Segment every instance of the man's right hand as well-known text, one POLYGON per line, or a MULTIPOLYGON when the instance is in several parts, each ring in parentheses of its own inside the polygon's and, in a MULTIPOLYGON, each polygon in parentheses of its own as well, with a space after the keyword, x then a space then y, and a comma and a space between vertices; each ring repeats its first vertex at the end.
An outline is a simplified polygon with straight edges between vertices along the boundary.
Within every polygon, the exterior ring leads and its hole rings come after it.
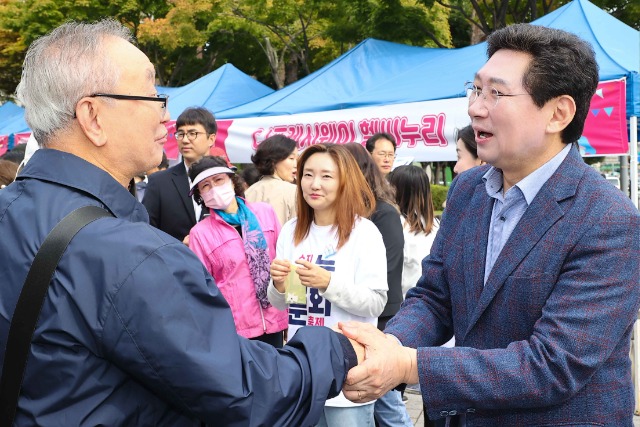
POLYGON ((343 391, 346 398, 357 403, 364 403, 379 398, 389 390, 401 383, 418 383, 417 360, 417 353, 415 349, 404 347, 392 335, 386 335, 374 326, 369 324, 351 321, 337 325, 350 340, 356 340, 366 348, 365 360, 349 371, 346 382, 343 386, 343 391))

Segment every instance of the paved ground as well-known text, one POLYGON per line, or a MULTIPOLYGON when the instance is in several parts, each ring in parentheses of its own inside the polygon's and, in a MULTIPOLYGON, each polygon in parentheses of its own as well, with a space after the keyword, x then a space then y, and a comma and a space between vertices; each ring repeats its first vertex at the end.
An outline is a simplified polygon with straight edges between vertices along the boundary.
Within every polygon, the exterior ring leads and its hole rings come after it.
POLYGON ((419 393, 410 389, 405 389, 405 396, 408 397, 408 401, 405 404, 408 412, 415 426, 424 426, 424 422, 422 400, 419 393))
MULTIPOLYGON (((405 396, 408 396, 408 401, 405 403, 409 414, 413 422, 416 427, 424 427, 424 417, 422 405, 422 401, 420 395, 415 391, 408 389, 405 392, 405 396)), ((633 423, 635 427, 640 427, 640 416, 634 416, 633 423)))

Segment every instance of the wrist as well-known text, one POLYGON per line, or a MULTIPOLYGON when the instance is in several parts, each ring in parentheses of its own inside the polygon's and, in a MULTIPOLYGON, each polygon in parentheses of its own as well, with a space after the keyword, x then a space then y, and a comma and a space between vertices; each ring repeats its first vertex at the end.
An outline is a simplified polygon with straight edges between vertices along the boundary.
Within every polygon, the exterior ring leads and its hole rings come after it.
POLYGON ((284 287, 285 280, 279 281, 273 280, 273 284, 275 288, 278 292, 283 293, 285 292, 285 285, 284 287))
POLYGON ((326 291, 330 283, 331 279, 331 273, 329 272, 327 272, 327 276, 328 276, 318 288, 320 290, 324 292, 325 291, 326 291))
POLYGON ((415 384, 419 382, 419 379, 417 365, 417 350, 412 348, 402 347, 403 351, 405 355, 405 372, 403 382, 406 384, 415 384))

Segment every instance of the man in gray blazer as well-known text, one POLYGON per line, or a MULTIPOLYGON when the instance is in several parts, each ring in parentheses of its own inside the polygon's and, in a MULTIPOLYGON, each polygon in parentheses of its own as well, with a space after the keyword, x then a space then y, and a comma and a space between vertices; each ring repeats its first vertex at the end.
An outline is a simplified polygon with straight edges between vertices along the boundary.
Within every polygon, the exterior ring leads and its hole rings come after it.
POLYGON ((634 403, 629 354, 632 328, 640 305, 640 214, 628 198, 582 161, 577 146, 598 80, 598 69, 592 47, 572 33, 519 23, 492 33, 488 39, 488 60, 467 86, 470 114, 480 157, 489 164, 460 175, 452 184, 444 216, 430 255, 423 260, 423 275, 387 328, 386 335, 360 324, 344 325, 344 334, 367 345, 367 361, 350 372, 344 395, 358 403, 374 399, 401 382, 419 383, 429 418, 451 426, 632 426, 634 403), (456 348, 438 348, 454 335, 456 348))

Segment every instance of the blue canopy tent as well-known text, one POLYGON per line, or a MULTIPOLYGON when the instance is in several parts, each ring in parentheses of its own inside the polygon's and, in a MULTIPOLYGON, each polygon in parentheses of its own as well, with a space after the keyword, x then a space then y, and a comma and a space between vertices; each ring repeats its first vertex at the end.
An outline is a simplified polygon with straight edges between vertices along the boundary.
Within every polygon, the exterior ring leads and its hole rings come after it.
POLYGON ((171 97, 180 92, 184 87, 185 86, 177 87, 157 86, 156 87, 157 93, 169 95, 171 97))
MULTIPOLYGON (((486 43, 458 49, 434 49, 408 46, 371 39, 367 39, 326 66, 293 84, 257 100, 219 113, 218 118, 238 118, 283 115, 344 109, 368 106, 385 105, 453 98, 463 96, 463 82, 473 79, 474 74, 486 61, 486 43)), ((640 112, 640 37, 637 31, 616 19, 586 0, 576 0, 537 20, 532 23, 561 29, 577 34, 593 45, 600 68, 600 79, 604 80, 627 77, 627 115, 636 117, 640 112)))
POLYGON ((164 93, 170 95, 168 106, 172 121, 167 124, 169 137, 165 146, 165 151, 170 159, 176 159, 178 155, 177 143, 173 135, 175 131, 175 121, 186 108, 194 106, 205 107, 214 113, 245 103, 274 92, 271 88, 261 83, 242 72, 231 64, 225 64, 216 70, 184 86, 176 88, 157 87, 159 93, 164 93))
POLYGON ((373 39, 366 39, 348 52, 314 73, 270 95, 244 105, 219 113, 220 118, 236 118, 291 114, 433 100, 460 97, 463 93, 463 83, 473 77, 473 73, 486 62, 486 48, 483 44, 457 49, 440 49, 409 46, 373 39))
POLYGON ((2 152, 12 149, 15 143, 15 134, 25 132, 29 132, 29 128, 24 118, 24 109, 9 101, 0 106, 0 136, 8 136, 7 145, 0 148, 3 148, 2 152))
POLYGON ((275 91, 247 75, 231 64, 225 64, 214 71, 184 86, 177 88, 158 88, 159 92, 169 94, 170 98, 168 106, 171 117, 175 120, 187 107, 198 106, 204 107, 215 113, 256 99, 275 91))
MULTIPOLYGON (((225 64, 216 70, 184 86, 176 88, 157 86, 158 93, 171 95, 168 106, 172 119, 175 120, 188 106, 204 106, 215 113, 256 99, 262 96, 272 93, 272 89, 247 75, 239 70, 231 64, 225 64)), ((8 102, 0 106, 0 135, 9 135, 9 150, 13 147, 13 135, 17 133, 30 132, 29 128, 24 119, 24 109, 8 102)), ((174 148, 170 142, 166 148, 170 151, 174 148)))
POLYGON ((446 49, 429 49, 370 39, 366 39, 355 47, 314 73, 271 94, 249 103, 218 113, 219 118, 236 118, 293 114, 352 108, 373 105, 407 102, 429 99, 414 94, 424 82, 417 84, 414 78, 411 95, 405 96, 388 83, 395 76, 401 75, 409 69, 420 68, 420 65, 432 59, 447 58, 454 50, 446 49), (377 89, 384 94, 371 101, 367 100, 353 101, 363 95, 377 89))
POLYGON ((0 128, 4 127, 4 124, 10 119, 16 115, 20 114, 24 114, 24 109, 20 107, 11 101, 8 101, 1 105, 0 106, 0 128))
POLYGON ((16 133, 28 132, 29 128, 24 118, 24 111, 11 117, 7 120, 2 122, 0 126, 0 135, 10 135, 16 133))

